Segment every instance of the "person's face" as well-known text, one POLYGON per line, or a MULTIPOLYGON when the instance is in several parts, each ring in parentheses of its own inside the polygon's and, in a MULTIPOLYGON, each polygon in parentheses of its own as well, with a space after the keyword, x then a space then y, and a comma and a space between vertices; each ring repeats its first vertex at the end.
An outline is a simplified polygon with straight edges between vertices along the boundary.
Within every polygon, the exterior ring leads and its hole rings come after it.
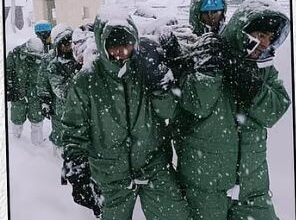
POLYGON ((250 33, 250 35, 254 37, 260 41, 259 46, 258 44, 257 48, 248 56, 253 59, 258 59, 263 52, 269 47, 274 37, 274 33, 270 32, 268 32, 255 31, 250 33))
POLYGON ((213 28, 218 28, 220 24, 220 21, 224 18, 223 11, 219 10, 221 11, 213 11, 201 12, 201 21, 207 25, 211 26, 213 28))
POLYGON ((109 48, 107 50, 110 56, 117 60, 124 60, 128 59, 131 55, 134 49, 134 45, 130 45, 129 43, 129 45, 117 46, 109 48))
POLYGON ((61 41, 59 45, 59 48, 61 52, 65 54, 70 53, 72 52, 72 48, 71 46, 72 40, 70 39, 65 39, 61 41))
POLYGON ((39 39, 42 39, 40 40, 44 43, 42 44, 49 44, 51 43, 50 32, 51 31, 46 31, 42 32, 37 32, 36 34, 39 39))

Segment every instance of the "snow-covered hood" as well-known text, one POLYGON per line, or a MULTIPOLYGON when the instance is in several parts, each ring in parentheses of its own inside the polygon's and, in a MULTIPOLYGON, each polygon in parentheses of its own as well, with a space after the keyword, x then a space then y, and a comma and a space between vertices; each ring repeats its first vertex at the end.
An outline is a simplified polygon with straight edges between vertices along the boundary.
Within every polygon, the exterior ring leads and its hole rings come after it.
POLYGON ((273 42, 261 57, 257 61, 263 60, 267 56, 271 56, 274 50, 280 46, 284 41, 287 37, 290 31, 290 21, 284 13, 280 11, 280 5, 276 4, 273 0, 248 0, 241 4, 240 6, 235 12, 222 33, 222 35, 230 45, 231 53, 237 57, 241 57, 242 58, 246 57, 248 53, 247 48, 248 40, 248 36, 245 34, 244 29, 255 20, 267 17, 270 18, 281 19, 282 21, 278 31, 279 34, 277 36, 273 41, 273 42))
POLYGON ((64 24, 58 24, 52 29, 51 34, 51 39, 53 43, 54 47, 58 47, 57 46, 61 40, 65 37, 70 35, 71 36, 73 32, 73 29, 71 27, 64 24))
MULTIPOLYGON (((191 0, 190 7, 189 21, 190 23, 193 27, 196 34, 201 35, 206 32, 203 30, 206 28, 204 23, 201 20, 201 14, 200 10, 202 5, 203 0, 191 0)), ((226 14, 227 8, 227 4, 225 0, 223 0, 225 9, 224 10, 224 15, 226 14)), ((220 29, 222 29, 223 24, 221 24, 220 29)))
POLYGON ((113 28, 117 28, 119 27, 124 29, 131 34, 135 38, 136 42, 136 49, 138 46, 139 39, 138 35, 138 31, 132 19, 129 15, 128 12, 122 11, 115 11, 105 8, 101 10, 100 14, 96 17, 94 25, 95 40, 100 57, 100 59, 105 59, 109 60, 109 57, 105 46, 106 42, 106 40, 109 36, 113 28))

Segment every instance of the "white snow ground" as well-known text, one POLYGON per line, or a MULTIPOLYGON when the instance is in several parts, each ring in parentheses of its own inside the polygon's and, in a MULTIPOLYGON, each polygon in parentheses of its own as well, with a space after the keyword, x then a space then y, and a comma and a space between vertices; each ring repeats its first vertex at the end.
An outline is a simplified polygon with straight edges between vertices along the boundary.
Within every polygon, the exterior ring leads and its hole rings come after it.
MULTIPOLYGON (((68 220, 95 219, 91 211, 74 203, 72 199, 70 186, 60 186, 60 175, 61 161, 53 155, 52 148, 50 143, 47 139, 41 147, 36 147, 30 143, 30 125, 26 122, 23 135, 20 140, 10 137, 9 142, 10 211, 11 216, 11 220, 68 220)), ((295 220, 295 202, 293 160, 293 147, 292 106, 280 121, 269 131, 268 148, 268 157, 270 173, 271 187, 273 194, 273 200, 277 213, 281 220, 295 220)), ((283 80, 291 98, 292 91, 291 78, 290 38, 288 38, 279 50, 275 60, 275 64, 280 73, 279 77, 283 80)), ((6 31, 7 47, 10 49, 23 42, 30 37, 32 33, 29 29, 13 34, 8 24, 6 31)), ((138 201, 134 213, 133 220, 145 220, 138 201)), ((44 120, 44 136, 47 137, 50 130, 50 121, 44 120)), ((235 7, 229 7, 230 14, 235 7)), ((289 1, 282 0, 281 2, 285 3, 289 1)))

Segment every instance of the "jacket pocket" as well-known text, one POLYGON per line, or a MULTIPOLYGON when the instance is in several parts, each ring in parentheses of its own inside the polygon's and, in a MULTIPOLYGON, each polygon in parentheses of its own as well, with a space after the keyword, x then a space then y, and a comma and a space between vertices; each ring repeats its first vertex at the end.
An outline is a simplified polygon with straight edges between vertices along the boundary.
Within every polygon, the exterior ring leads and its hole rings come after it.
POLYGON ((118 150, 119 149, 103 149, 95 156, 97 157, 92 157, 89 159, 90 163, 92 176, 94 177, 99 184, 104 185, 111 183, 111 182, 120 181, 129 177, 129 167, 128 158, 126 153, 118 150))

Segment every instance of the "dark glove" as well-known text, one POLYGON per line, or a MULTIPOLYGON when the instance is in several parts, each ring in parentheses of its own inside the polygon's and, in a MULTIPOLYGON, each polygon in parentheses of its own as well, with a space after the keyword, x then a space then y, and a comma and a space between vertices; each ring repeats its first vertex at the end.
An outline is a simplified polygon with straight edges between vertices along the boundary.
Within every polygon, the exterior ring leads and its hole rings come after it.
POLYGON ((15 102, 19 100, 20 100, 20 94, 15 89, 11 88, 12 89, 8 89, 6 95, 7 93, 7 99, 8 103, 10 101, 15 102))
POLYGON ((65 160, 63 165, 62 174, 62 184, 65 184, 65 180, 69 181, 72 186, 72 195, 75 202, 90 209, 92 209, 96 217, 98 218, 101 216, 102 204, 102 198, 101 193, 97 186, 96 182, 92 179, 89 166, 87 159, 81 157, 76 159, 72 161, 70 160, 65 160))
POLYGON ((229 86, 232 90, 236 100, 237 104, 242 108, 249 108, 252 103, 252 101, 260 91, 264 82, 262 78, 260 78, 258 74, 256 74, 258 70, 256 67, 250 67, 243 62, 238 60, 232 57, 231 62, 231 64, 226 65, 226 75, 225 79, 229 86))
POLYGON ((202 35, 195 44, 195 48, 194 50, 189 57, 188 63, 193 62, 194 64, 193 66, 194 70, 209 75, 214 76, 218 73, 221 73, 224 69, 226 62, 226 58, 227 58, 225 45, 223 42, 221 37, 216 34, 210 32, 202 35))
POLYGON ((13 90, 8 90, 7 93, 7 97, 6 95, 7 99, 8 102, 16 100, 15 99, 15 97, 12 91, 13 90))
POLYGON ((54 111, 52 106, 52 102, 50 98, 46 97, 42 97, 41 99, 42 107, 41 114, 45 117, 49 119, 50 119, 53 114, 54 116, 54 111))
POLYGON ((187 63, 182 59, 179 58, 183 56, 182 51, 177 38, 171 31, 169 34, 163 34, 159 37, 159 41, 162 49, 163 49, 163 62, 167 67, 171 69, 173 73, 176 80, 178 80, 185 71, 186 73, 186 67, 187 63))
POLYGON ((171 32, 168 34, 162 34, 159 38, 159 42, 164 52, 164 58, 167 59, 168 63, 171 62, 173 62, 174 59, 181 56, 182 54, 180 45, 179 45, 177 37, 171 32))

